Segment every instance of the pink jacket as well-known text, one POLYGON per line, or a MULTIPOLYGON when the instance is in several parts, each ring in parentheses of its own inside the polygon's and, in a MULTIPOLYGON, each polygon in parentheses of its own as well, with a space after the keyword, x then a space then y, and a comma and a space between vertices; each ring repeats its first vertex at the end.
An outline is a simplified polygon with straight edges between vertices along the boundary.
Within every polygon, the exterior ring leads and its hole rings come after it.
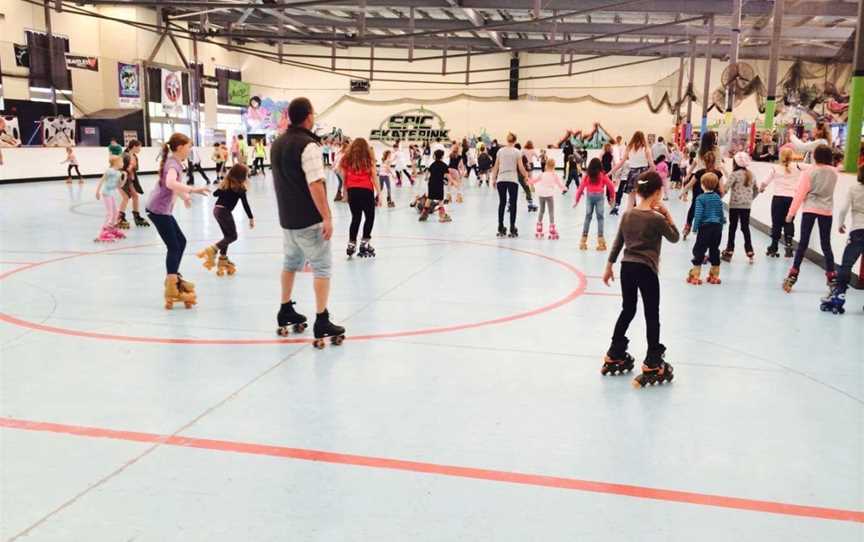
POLYGON ((591 181, 589 176, 585 175, 574 197, 574 205, 579 203, 582 196, 583 192, 587 190, 588 194, 591 195, 603 194, 605 187, 605 190, 608 194, 607 198, 611 201, 615 199, 615 186, 606 174, 605 172, 600 172, 599 178, 595 181, 591 181))
POLYGON ((774 196, 794 197, 796 195, 801 173, 797 168, 793 167, 790 173, 786 173, 784 166, 781 165, 774 168, 765 181, 760 185, 763 191, 767 186, 773 182, 775 183, 774 192, 774 196))
POLYGON ((530 180, 529 184, 535 186, 537 197, 551 197, 555 195, 556 189, 559 191, 563 191, 565 187, 560 177, 556 172, 550 171, 544 171, 541 175, 530 180))

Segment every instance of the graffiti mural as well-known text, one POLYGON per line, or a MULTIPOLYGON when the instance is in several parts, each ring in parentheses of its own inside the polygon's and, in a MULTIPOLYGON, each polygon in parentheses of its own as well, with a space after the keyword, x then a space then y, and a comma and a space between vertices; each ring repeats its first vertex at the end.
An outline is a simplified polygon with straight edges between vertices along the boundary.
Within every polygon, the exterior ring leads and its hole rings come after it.
POLYGON ((606 143, 612 142, 612 137, 599 123, 595 123, 592 131, 588 133, 584 133, 580 130, 574 131, 569 129, 557 144, 559 148, 569 139, 572 145, 577 148, 590 149, 602 149, 606 143))
POLYGON ((266 97, 262 99, 258 96, 251 96, 248 107, 243 110, 242 116, 243 122, 246 132, 251 134, 280 133, 287 129, 290 123, 288 117, 288 101, 277 101, 266 97))

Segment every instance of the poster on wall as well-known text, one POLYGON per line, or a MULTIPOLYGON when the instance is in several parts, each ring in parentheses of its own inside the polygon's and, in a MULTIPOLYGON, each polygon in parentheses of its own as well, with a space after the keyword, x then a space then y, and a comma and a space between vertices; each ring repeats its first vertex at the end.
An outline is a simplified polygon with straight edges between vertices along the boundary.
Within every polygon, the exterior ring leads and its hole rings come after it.
POLYGON ((437 114, 422 107, 405 111, 388 117, 383 120, 377 129, 371 131, 370 139, 374 141, 389 142, 406 141, 415 142, 419 141, 450 140, 449 134, 450 130, 446 128, 443 119, 437 114))
POLYGON ((253 96, 248 100, 246 109, 242 112, 243 123, 247 133, 262 133, 275 132, 280 133, 287 129, 289 122, 287 113, 289 102, 285 101, 275 101, 269 98, 262 99, 257 96, 253 96))
POLYGON ((236 106, 245 107, 250 104, 251 94, 251 85, 242 81, 232 80, 228 80, 228 104, 236 106))
POLYGON ((122 106, 137 107, 141 107, 141 91, 139 66, 136 64, 118 63, 118 92, 119 102, 122 106))
POLYGON ((16 147, 21 145, 21 134, 17 117, 13 116, 0 116, 0 147, 16 147))
POLYGON ((162 81, 162 104, 164 113, 168 116, 178 116, 182 114, 182 73, 178 71, 173 71, 161 69, 162 81))
POLYGON ((139 133, 135 130, 124 130, 123 133, 124 147, 128 147, 129 143, 134 140, 139 140, 139 133))
POLYGON ((21 67, 29 67, 29 50, 26 45, 18 44, 13 44, 16 66, 21 67))
POLYGON ((42 127, 43 145, 47 147, 60 147, 73 146, 75 143, 75 137, 76 121, 71 118, 65 117, 61 115, 56 117, 43 117, 42 122, 42 127))
POLYGON ((65 55, 66 65, 67 69, 82 69, 92 71, 98 71, 98 58, 94 57, 77 55, 66 53, 65 55))

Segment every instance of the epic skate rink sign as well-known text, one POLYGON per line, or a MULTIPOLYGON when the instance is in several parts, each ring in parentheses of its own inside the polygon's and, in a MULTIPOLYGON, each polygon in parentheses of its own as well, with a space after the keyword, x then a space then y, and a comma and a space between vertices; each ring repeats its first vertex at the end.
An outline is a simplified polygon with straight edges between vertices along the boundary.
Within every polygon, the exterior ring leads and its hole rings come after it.
POLYGON ((371 131, 370 139, 374 141, 433 141, 439 139, 444 140, 449 139, 449 132, 440 116, 433 112, 421 108, 406 111, 395 114, 385 119, 377 129, 371 131))

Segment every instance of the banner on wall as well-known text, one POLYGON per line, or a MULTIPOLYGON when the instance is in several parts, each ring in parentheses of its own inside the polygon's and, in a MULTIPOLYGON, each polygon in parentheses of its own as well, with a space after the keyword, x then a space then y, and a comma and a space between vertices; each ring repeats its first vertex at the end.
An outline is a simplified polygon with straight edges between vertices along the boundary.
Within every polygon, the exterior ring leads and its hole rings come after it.
POLYGON ((139 67, 137 64, 118 63, 118 92, 119 102, 121 105, 139 107, 141 106, 141 83, 139 67))
POLYGON ((266 133, 273 132, 280 133, 287 129, 289 122, 287 113, 289 102, 285 101, 275 101, 270 98, 264 98, 263 100, 257 96, 253 96, 247 102, 248 107, 242 112, 243 123, 247 133, 266 133))
POLYGON ((26 45, 18 44, 13 44, 16 66, 21 67, 29 67, 29 50, 26 45))
POLYGON ((94 57, 77 55, 66 53, 65 55, 66 65, 67 69, 82 69, 90 71, 98 71, 98 58, 94 57))
POLYGON ((162 105, 164 113, 169 116, 178 116, 182 114, 182 72, 163 69, 161 70, 162 80, 162 105))
POLYGON ((0 147, 16 147, 21 145, 21 134, 17 117, 13 116, 0 116, 0 147))
POLYGON ((371 131, 370 139, 374 141, 390 142, 403 141, 419 141, 450 140, 450 130, 446 128, 443 120, 438 114, 422 108, 408 110, 390 116, 381 122, 379 128, 371 131))
POLYGON ((231 105, 243 107, 250 106, 250 101, 253 97, 251 95, 251 85, 245 82, 234 80, 228 80, 228 104, 231 105))
POLYGON ((43 145, 47 147, 61 147, 74 146, 75 142, 75 136, 76 122, 74 119, 61 116, 55 117, 43 117, 42 122, 42 127, 43 145))

